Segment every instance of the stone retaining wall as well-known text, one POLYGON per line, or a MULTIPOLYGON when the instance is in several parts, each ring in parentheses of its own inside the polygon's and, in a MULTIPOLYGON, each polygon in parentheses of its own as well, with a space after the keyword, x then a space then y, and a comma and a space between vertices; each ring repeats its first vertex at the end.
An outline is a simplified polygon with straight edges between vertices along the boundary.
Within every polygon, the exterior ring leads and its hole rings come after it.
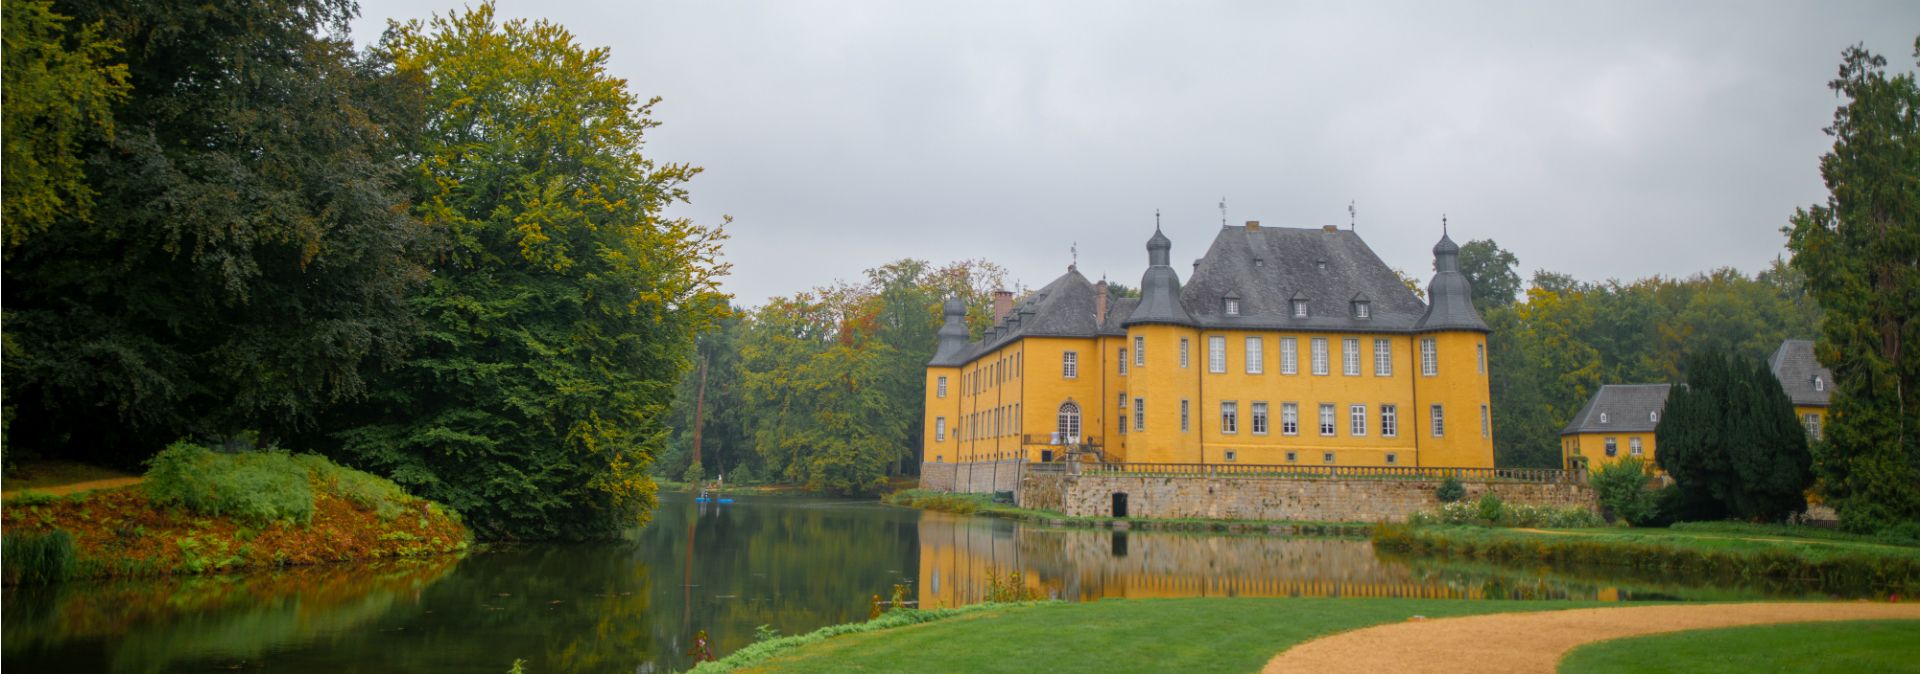
MULTIPOLYGON (((1031 480, 1033 495, 1021 494, 1021 503, 1059 500, 1054 508, 1072 516, 1113 516, 1114 494, 1125 494, 1128 517, 1330 521, 1403 521, 1414 512, 1434 509, 1441 504, 1434 494, 1439 480, 1407 480, 1105 476, 1074 475, 1061 477, 1058 487, 1031 480)), ((1567 484, 1463 481, 1469 503, 1492 489, 1505 503, 1543 506, 1597 508, 1594 492, 1584 484, 1567 484)))
POLYGON ((1018 490, 1026 462, 1021 459, 1000 461, 960 463, 926 462, 921 463, 920 487, 927 490, 960 493, 978 493, 1011 492, 1018 490))

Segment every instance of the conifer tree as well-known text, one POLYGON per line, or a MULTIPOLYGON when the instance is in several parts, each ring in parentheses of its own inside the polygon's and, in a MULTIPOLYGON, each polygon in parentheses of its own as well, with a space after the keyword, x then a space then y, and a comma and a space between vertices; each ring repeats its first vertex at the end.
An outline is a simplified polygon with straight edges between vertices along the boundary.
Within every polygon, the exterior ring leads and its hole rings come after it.
POLYGON ((1804 491, 1812 481, 1805 431, 1795 421, 1792 404, 1765 364, 1708 351, 1687 359, 1687 384, 1673 388, 1656 432, 1657 462, 1674 479, 1680 493, 1678 516, 1684 519, 1717 519, 1722 517, 1774 521, 1805 509, 1804 491))
MULTIPOLYGON (((1843 526, 1860 532, 1920 523, 1920 444, 1920 356, 1913 347, 1920 347, 1920 210, 1920 89, 1912 73, 1887 74, 1885 59, 1856 46, 1846 50, 1837 78, 1828 86, 1846 99, 1826 132, 1835 139, 1832 151, 1821 158, 1821 172, 1830 193, 1826 203, 1797 211, 1787 229, 1792 267, 1805 275, 1810 293, 1825 310, 1815 354, 1834 373, 1832 400, 1819 459, 1823 492, 1841 515, 1843 526)), ((1920 58, 1920 39, 1915 40, 1915 55, 1920 58)))

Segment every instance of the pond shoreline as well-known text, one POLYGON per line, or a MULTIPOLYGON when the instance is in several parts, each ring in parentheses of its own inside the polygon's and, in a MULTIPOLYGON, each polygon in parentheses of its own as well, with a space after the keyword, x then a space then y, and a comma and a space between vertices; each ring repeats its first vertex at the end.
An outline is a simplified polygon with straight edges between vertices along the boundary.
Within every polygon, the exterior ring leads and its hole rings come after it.
POLYGON ((1070 516, 1056 511, 1031 509, 995 502, 987 495, 948 493, 910 489, 891 493, 881 500, 887 504, 915 509, 1016 520, 1059 527, 1104 528, 1120 531, 1132 530, 1298 536, 1369 537, 1378 524, 1363 522, 1276 521, 1191 518, 1171 519, 1093 517, 1070 516))

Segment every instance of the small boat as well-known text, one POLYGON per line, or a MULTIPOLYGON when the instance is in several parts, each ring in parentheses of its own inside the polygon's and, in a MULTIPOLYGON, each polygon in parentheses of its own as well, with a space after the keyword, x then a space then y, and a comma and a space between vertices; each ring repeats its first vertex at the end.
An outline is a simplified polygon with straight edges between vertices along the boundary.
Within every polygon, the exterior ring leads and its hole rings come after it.
POLYGON ((734 503, 734 499, 725 497, 716 498, 705 496, 699 496, 694 500, 698 503, 710 503, 729 504, 734 503))

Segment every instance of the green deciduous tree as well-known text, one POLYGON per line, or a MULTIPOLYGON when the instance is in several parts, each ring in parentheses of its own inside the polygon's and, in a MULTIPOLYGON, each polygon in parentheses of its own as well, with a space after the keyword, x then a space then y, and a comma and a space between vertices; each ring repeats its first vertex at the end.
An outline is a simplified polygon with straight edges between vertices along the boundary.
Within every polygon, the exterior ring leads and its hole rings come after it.
MULTIPOLYGON (((6 398, 15 413, 8 430, 11 447, 132 464, 181 435, 228 435, 254 427, 275 436, 305 428, 329 404, 366 393, 363 368, 396 358, 413 327, 403 299, 424 274, 411 253, 422 232, 395 186, 402 149, 386 121, 404 114, 376 95, 381 75, 356 60, 350 44, 324 35, 343 35, 354 5, 344 0, 269 3, 55 3, 54 11, 73 17, 90 62, 65 61, 73 86, 120 81, 118 71, 100 64, 106 40, 124 46, 127 99, 113 110, 115 134, 39 139, 83 143, 85 190, 92 194, 91 218, 56 209, 54 223, 23 241, 14 235, 5 269, 6 398)), ((78 97, 79 110, 55 114, 91 127, 115 86, 78 97)), ((9 78, 14 77, 13 11, 9 4, 9 78)))
POLYGON ((1516 301, 1521 288, 1521 280, 1516 268, 1518 263, 1517 257, 1510 252, 1500 248, 1491 239, 1471 240, 1461 247, 1458 260, 1459 270, 1471 283, 1473 304, 1481 311, 1508 305, 1516 301))
MULTIPOLYGON (((1849 529, 1867 531, 1920 521, 1920 359, 1909 346, 1920 344, 1920 213, 1920 88, 1912 73, 1887 74, 1885 59, 1855 46, 1847 50, 1831 89, 1845 98, 1827 131, 1835 140, 1832 151, 1821 158, 1821 172, 1830 193, 1826 203, 1798 210, 1787 229, 1792 268, 1805 276, 1810 293, 1826 311, 1815 351, 1835 375, 1832 405, 1819 462, 1826 493, 1849 529)), ((1920 59, 1920 39, 1915 42, 1915 56, 1920 59)))
POLYGON ((1798 425, 1790 399, 1763 362, 1729 357, 1717 352, 1702 352, 1686 360, 1686 385, 1673 388, 1656 430, 1657 462, 1673 479, 1683 498, 1682 516, 1691 519, 1714 519, 1729 516, 1752 520, 1778 520, 1805 509, 1805 491, 1813 479, 1805 429, 1798 425))
POLYGON ((647 520, 655 488, 645 471, 668 437, 664 420, 674 385, 687 369, 694 335, 727 312, 726 297, 717 291, 719 229, 663 215, 669 205, 687 200, 685 185, 697 167, 657 163, 641 153, 651 107, 606 71, 607 50, 582 48, 564 28, 544 21, 495 21, 492 4, 397 27, 378 49, 399 76, 424 86, 424 119, 410 139, 414 211, 438 236, 429 284, 411 305, 424 327, 406 364, 380 375, 377 392, 339 436, 346 460, 389 475, 404 486, 459 509, 483 537, 597 539, 647 520))
POLYGON ((115 62, 120 53, 119 44, 102 37, 99 24, 74 26, 70 18, 54 12, 52 3, 38 0, 9 0, 0 12, 3 22, 4 75, 0 77, 0 116, 4 117, 4 141, 0 143, 0 192, 6 196, 0 207, 0 221, 4 221, 4 244, 9 251, 25 242, 32 233, 44 230, 60 218, 88 219, 94 194, 83 172, 81 150, 86 143, 112 137, 114 128, 113 105, 125 98, 129 89, 126 64, 115 62))

